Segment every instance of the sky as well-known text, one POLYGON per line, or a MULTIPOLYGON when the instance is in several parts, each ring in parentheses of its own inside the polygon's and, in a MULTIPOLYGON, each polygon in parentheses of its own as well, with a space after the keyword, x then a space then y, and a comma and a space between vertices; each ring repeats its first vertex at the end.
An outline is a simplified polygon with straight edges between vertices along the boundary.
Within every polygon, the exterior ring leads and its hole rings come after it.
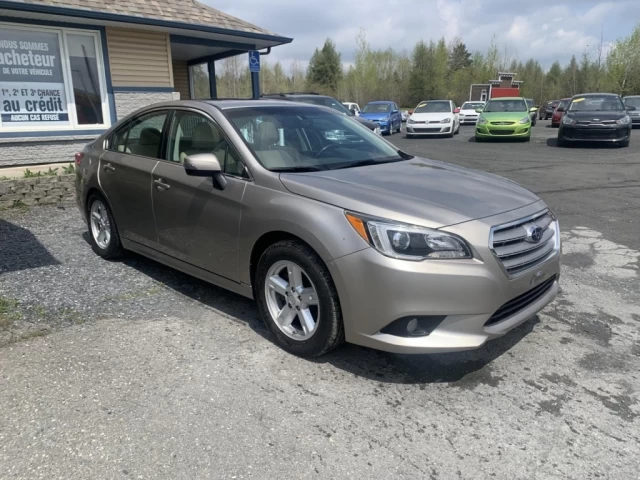
POLYGON ((640 18, 640 0, 595 1, 591 0, 307 0, 201 0, 213 7, 252 23, 277 34, 295 39, 291 44, 274 48, 268 60, 272 62, 281 61, 286 68, 296 59, 305 67, 316 47, 321 47, 327 37, 334 40, 345 64, 352 63, 356 47, 356 37, 362 28, 372 47, 382 49, 390 47, 398 51, 410 52, 418 40, 437 40, 443 36, 448 40, 459 36, 470 50, 486 51, 494 34, 504 54, 523 60, 534 58, 547 68, 555 59, 565 64, 574 53, 578 58, 586 53, 596 58, 602 31, 605 51, 619 38, 629 35, 640 18))

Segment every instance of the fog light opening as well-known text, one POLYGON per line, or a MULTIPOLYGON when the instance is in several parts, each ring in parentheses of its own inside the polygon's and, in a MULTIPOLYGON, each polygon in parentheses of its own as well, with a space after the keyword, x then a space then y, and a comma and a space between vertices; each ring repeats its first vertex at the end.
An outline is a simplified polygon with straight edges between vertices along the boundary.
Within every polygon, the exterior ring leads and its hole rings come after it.
POLYGON ((416 330, 418 326, 418 319, 416 318, 412 318, 407 324, 407 332, 411 335, 413 335, 416 330))
POLYGON ((402 337, 422 337, 430 335, 442 322, 447 317, 443 316, 412 316, 401 318, 393 322, 382 329, 381 333, 402 337))

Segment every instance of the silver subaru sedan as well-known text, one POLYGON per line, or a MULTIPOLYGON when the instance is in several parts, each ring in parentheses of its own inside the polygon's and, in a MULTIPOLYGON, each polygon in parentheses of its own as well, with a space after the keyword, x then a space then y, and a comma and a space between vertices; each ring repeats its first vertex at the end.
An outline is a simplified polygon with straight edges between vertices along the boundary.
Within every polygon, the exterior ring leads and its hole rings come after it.
POLYGON ((213 101, 182 101, 151 105, 123 119, 77 155, 77 203, 88 224, 93 251, 110 260, 132 251, 257 301, 261 315, 279 346, 293 354, 310 357, 322 355, 345 341, 390 352, 433 353, 473 349, 523 323, 556 298, 560 273, 560 234, 557 219, 541 199, 515 183, 493 175, 409 155, 347 117, 327 108, 276 100, 221 100, 213 101))

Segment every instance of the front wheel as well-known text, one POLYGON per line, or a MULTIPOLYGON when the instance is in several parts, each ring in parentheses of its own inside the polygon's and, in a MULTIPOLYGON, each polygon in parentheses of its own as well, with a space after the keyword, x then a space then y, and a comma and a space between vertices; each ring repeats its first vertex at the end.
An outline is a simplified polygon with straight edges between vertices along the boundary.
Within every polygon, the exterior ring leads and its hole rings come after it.
POLYGON ((318 357, 334 349, 344 341, 344 331, 340 306, 337 291, 327 268, 315 252, 304 244, 296 241, 286 240, 274 244, 264 252, 258 263, 255 282, 256 295, 261 316, 281 348, 293 354, 304 357, 318 357))
POLYGON ((627 140, 620 143, 619 142, 619 147, 624 148, 629 147, 630 143, 630 140, 627 140))
POLYGON ((568 142, 561 137, 558 137, 557 140, 557 146, 560 147, 566 147, 568 146, 568 142))
POLYGON ((116 259, 122 255, 123 250, 117 230, 114 219, 106 202, 101 195, 93 194, 87 203, 87 213, 90 243, 94 252, 98 255, 106 259, 116 259))

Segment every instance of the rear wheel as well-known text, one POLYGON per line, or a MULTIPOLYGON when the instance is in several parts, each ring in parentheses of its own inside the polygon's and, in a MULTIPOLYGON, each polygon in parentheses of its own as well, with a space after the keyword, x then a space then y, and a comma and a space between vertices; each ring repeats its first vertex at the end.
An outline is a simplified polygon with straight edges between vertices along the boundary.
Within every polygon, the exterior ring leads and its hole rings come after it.
POLYGON ((90 243, 94 252, 103 258, 108 259, 116 259, 122 255, 123 250, 117 230, 114 219, 106 202, 103 197, 97 194, 93 194, 87 203, 87 219, 88 217, 90 243))
POLYGON ((256 274, 256 295, 261 316, 274 336, 278 345, 290 353, 304 357, 317 357, 334 349, 344 341, 344 332, 338 296, 334 283, 325 265, 315 252, 304 244, 296 241, 286 240, 273 245, 264 252, 259 261, 256 274))

